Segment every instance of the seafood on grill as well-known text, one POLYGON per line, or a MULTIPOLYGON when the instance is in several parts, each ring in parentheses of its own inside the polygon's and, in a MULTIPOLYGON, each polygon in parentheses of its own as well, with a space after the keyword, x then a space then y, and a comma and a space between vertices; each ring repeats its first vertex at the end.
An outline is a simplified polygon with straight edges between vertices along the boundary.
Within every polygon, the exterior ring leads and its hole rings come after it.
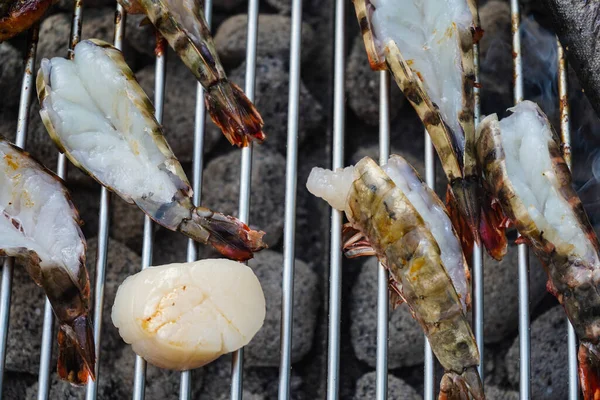
POLYGON ((79 226, 79 216, 61 180, 33 159, 27 153, 0 137, 0 248, 0 256, 14 257, 23 265, 35 283, 44 289, 59 323, 58 340, 59 350, 57 371, 60 377, 74 384, 85 384, 90 377, 94 380, 95 350, 91 321, 88 315, 90 291, 90 285, 85 264, 86 243, 79 226))
POLYGON ((502 218, 481 186, 474 151, 474 97, 475 73, 473 53, 473 45, 482 31, 478 27, 477 7, 472 0, 433 0, 421 1, 375 0, 353 0, 370 64, 373 70, 389 69, 398 85, 415 109, 428 131, 449 181, 447 200, 448 208, 456 208, 459 212, 452 212, 453 222, 460 235, 465 250, 470 253, 472 244, 481 238, 490 255, 500 260, 506 252, 507 244, 504 232, 500 225, 502 218))
POLYGON ((30 28, 35 23, 42 18, 51 5, 56 1, 54 0, 0 0, 0 42, 4 41, 30 28))
POLYGON ((497 197, 504 212, 522 235, 519 241, 529 245, 541 261, 548 275, 547 288, 562 304, 579 338, 579 374, 585 399, 598 399, 600 394, 600 261, 598 240, 590 223, 580 200, 572 186, 571 174, 562 154, 555 134, 546 116, 535 103, 524 101, 511 109, 512 115, 499 121, 495 114, 484 119, 478 129, 477 154, 487 181, 497 197))
POLYGON ((598 44, 600 40, 600 33, 598 29, 600 18, 600 3, 596 1, 562 0, 545 0, 541 2, 551 17, 553 27, 565 49, 569 61, 569 65, 573 67, 586 94, 595 110, 600 117, 600 58, 600 48, 598 44))
POLYGON ((96 40, 84 40, 75 47, 73 61, 61 58, 43 59, 37 78, 37 91, 41 107, 40 114, 49 134, 62 152, 78 167, 129 203, 135 204, 156 222, 169 229, 180 232, 199 242, 211 245, 227 257, 237 260, 248 260, 256 252, 266 247, 262 240, 263 232, 252 230, 236 218, 218 213, 202 207, 195 207, 192 202, 192 190, 183 169, 165 139, 160 125, 154 117, 154 109, 118 50, 107 43, 96 40))
POLYGON ((229 81, 217 53, 202 7, 202 1, 198 0, 117 0, 130 13, 144 13, 155 27, 177 53, 205 90, 205 104, 213 122, 220 128, 231 144, 245 148, 252 139, 262 142, 266 137, 262 130, 264 124, 261 116, 252 103, 236 84, 229 81))
POLYGON ((344 226, 344 253, 349 257, 376 255, 381 263, 390 271, 390 287, 393 297, 400 302, 405 301, 427 336, 434 353, 446 371, 441 383, 440 399, 463 399, 470 395, 475 399, 485 399, 478 371, 479 353, 473 334, 466 317, 469 300, 469 272, 460 244, 443 204, 431 189, 426 186, 411 166, 399 156, 392 156, 386 165, 381 167, 368 157, 363 158, 356 165, 335 171, 313 168, 307 183, 308 190, 316 196, 324 199, 334 208, 344 212, 350 222, 344 226))
POLYGON ((263 325, 266 313, 265 299, 260 283, 252 270, 244 264, 224 259, 206 259, 200 261, 151 267, 127 278, 118 289, 112 311, 112 320, 123 340, 131 345, 134 352, 155 366, 176 370, 188 370, 206 365, 224 354, 232 352, 248 344, 263 325))

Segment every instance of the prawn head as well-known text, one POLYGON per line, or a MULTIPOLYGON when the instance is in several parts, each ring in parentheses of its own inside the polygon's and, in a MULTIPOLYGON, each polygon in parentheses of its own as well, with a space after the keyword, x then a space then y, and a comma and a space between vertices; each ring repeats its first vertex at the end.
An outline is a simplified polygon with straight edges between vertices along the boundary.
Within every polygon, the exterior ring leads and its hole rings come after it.
POLYGON ((440 391, 438 400, 468 400, 471 398, 475 400, 484 400, 485 397, 480 377, 476 367, 468 367, 460 374, 453 372, 446 372, 442 378, 440 385, 440 391))

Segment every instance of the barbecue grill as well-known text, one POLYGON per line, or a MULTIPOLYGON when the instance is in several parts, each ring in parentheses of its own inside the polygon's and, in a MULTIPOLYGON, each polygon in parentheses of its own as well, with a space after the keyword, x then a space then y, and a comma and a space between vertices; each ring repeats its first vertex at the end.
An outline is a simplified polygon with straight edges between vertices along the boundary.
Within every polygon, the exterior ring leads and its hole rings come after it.
MULTIPOLYGON (((302 0, 293 0, 289 73, 289 91, 284 240, 283 287, 279 385, 279 399, 290 399, 290 394, 296 207, 298 157, 297 142, 299 114, 302 0)), ((332 209, 329 263, 329 283, 327 371, 327 399, 339 399, 340 362, 342 261, 341 238, 342 214, 332 209)), ((332 167, 344 167, 345 97, 345 33, 349 0, 335 0, 335 9, 332 167)), ((518 261, 520 368, 520 399, 530 399, 530 367, 528 253, 526 245, 520 244, 518 261)), ((109 193, 103 187, 99 199, 100 205, 93 313, 97 356, 102 357, 101 323, 108 241, 109 193)), ((377 364, 376 399, 387 399, 388 288, 388 272, 379 264, 378 275, 377 364)), ((34 89, 34 71, 39 24, 29 30, 15 144, 24 148, 28 128, 29 108, 34 89)), ((483 379, 484 352, 483 339, 483 251, 476 246, 473 255, 473 325, 481 359, 479 371, 483 379)), ((194 202, 198 205, 202 193, 203 143, 206 113, 202 88, 198 83, 195 115, 193 173, 194 202)), ((0 299, 0 390, 3 386, 14 261, 8 258, 3 265, 0 299)), ((54 316, 46 299, 40 364, 38 399, 47 399, 49 395, 54 316)), ((259 0, 248 0, 248 17, 245 93, 253 101, 257 48, 258 14, 259 0)), ((567 163, 571 163, 566 59, 562 48, 558 42, 558 64, 561 138, 567 163)), ((390 153, 389 73, 380 71, 379 142, 379 162, 385 163, 390 153)), ((511 0, 514 67, 514 103, 523 100, 523 75, 521 59, 519 0, 511 0)), ((241 150, 239 217, 246 224, 249 218, 252 145, 241 150)), ((165 41, 159 39, 157 43, 155 93, 154 101, 157 121, 162 120, 166 72, 165 41)), ((567 320, 569 356, 569 400, 579 399, 577 372, 576 335, 567 320)), ((244 349, 233 354, 231 373, 231 399, 242 399, 244 349)), ((434 360, 430 347, 425 344, 424 400, 436 398, 434 360)), ((145 216, 141 269, 152 265, 152 222, 145 216)), ((135 361, 134 399, 144 399, 146 364, 139 355, 135 361)), ((80 38, 82 24, 83 0, 75 0, 69 49, 73 48, 80 38)), ((425 131, 425 149, 426 181, 431 187, 435 186, 435 151, 425 131)), ((114 45, 121 49, 125 32, 126 13, 118 5, 115 16, 114 45)), ((191 373, 187 371, 181 374, 179 398, 191 399, 191 373)), ((66 163, 64 155, 58 154, 57 174, 65 179, 66 163)), ((97 382, 89 382, 86 394, 88 400, 97 398, 97 382)), ((189 240, 186 261, 194 261, 197 256, 195 243, 189 240)), ((476 124, 480 117, 479 88, 475 89, 475 114, 476 124)), ((213 1, 205 0, 205 14, 210 25, 213 1)), ((478 49, 476 44, 475 59, 478 68, 478 49)))

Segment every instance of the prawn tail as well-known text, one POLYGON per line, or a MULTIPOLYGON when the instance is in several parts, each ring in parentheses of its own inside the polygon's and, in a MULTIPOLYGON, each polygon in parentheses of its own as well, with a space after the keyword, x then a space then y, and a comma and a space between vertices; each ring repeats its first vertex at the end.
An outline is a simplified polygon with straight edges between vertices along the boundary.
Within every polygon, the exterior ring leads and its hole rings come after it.
POLYGON ((481 216, 479 229, 481 240, 489 255, 496 260, 501 260, 507 252, 508 243, 505 232, 507 225, 506 221, 508 221, 504 216, 503 212, 497 200, 492 198, 491 193, 484 188, 481 205, 481 216))
MULTIPOLYGON (((238 261, 245 261, 252 258, 254 253, 268 247, 263 240, 264 232, 253 230, 237 218, 212 211, 206 208, 198 207, 194 210, 192 220, 197 228, 202 232, 202 236, 196 234, 193 238, 209 244, 227 258, 238 261)), ((184 233, 189 233, 184 229, 184 233)))
POLYGON ((87 315, 81 315, 70 323, 61 325, 58 332, 57 338, 59 349, 57 369, 60 378, 74 385, 83 385, 88 383, 89 378, 95 381, 95 363, 96 361, 94 339, 92 326, 87 315))
POLYGON ((479 179, 475 176, 469 176, 467 177, 454 179, 451 183, 452 195, 453 193, 459 212, 462 214, 467 225, 471 231, 473 240, 477 243, 479 243, 479 222, 480 216, 479 193, 479 179))
POLYGON ((579 348, 578 357, 580 386, 582 390, 584 400, 595 400, 600 399, 600 345, 587 342, 581 342, 579 348))
POLYGON ((226 80, 220 80, 205 91, 205 103, 212 120, 221 130, 231 144, 240 147, 246 147, 252 139, 263 142, 267 136, 261 131, 264 124, 262 118, 253 104, 239 87, 233 83, 226 80))
POLYGON ((460 374, 453 372, 446 372, 442 378, 440 386, 439 400, 485 400, 485 397, 481 380, 476 367, 468 367, 460 374))

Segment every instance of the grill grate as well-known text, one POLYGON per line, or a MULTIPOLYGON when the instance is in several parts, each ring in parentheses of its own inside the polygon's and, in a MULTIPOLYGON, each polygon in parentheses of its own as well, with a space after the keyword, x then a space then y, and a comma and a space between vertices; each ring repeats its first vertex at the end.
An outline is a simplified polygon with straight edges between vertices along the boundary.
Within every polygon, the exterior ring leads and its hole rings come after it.
MULTIPOLYGON (((290 54, 290 72, 286 174, 282 318, 279 387, 279 399, 290 399, 290 388, 293 302, 298 153, 297 147, 299 108, 301 45, 302 0, 293 0, 290 54)), ((341 236, 342 214, 332 209, 329 269, 329 314, 327 372, 327 399, 339 398, 341 294, 342 273, 341 236)), ((344 167, 346 16, 347 0, 335 0, 333 122, 332 168, 344 167)), ((520 244, 518 262, 519 280, 520 398, 530 399, 530 361, 528 263, 528 249, 520 244)), ((106 189, 101 188, 94 300, 94 329, 97 357, 101 357, 101 328, 108 241, 110 196, 106 189)), ((388 272, 380 265, 378 272, 377 363, 376 399, 387 398, 388 272)), ((25 146, 34 82, 34 72, 39 24, 29 30, 15 144, 20 147, 25 146)), ((202 193, 203 151, 206 113, 202 86, 197 83, 193 159, 193 187, 195 204, 200 204, 202 193)), ((7 338, 14 263, 12 259, 6 259, 3 266, 0 290, 0 390, 4 382, 7 338)), ((476 245, 473 257, 473 324, 481 359, 479 370, 483 379, 483 251, 476 245)), ((248 19, 245 92, 250 100, 254 100, 259 0, 248 0, 248 19)), ((39 376, 38 399, 48 399, 49 393, 54 319, 50 305, 46 299, 39 376)), ((569 110, 567 95, 567 69, 564 51, 558 42, 558 64, 561 138, 566 161, 571 166, 569 110)), ((386 163, 390 150, 389 88, 391 78, 386 70, 380 73, 380 112, 379 119, 380 163, 386 163)), ((514 102, 523 101, 523 78, 520 33, 520 14, 518 0, 511 0, 514 65, 514 102)), ((239 218, 247 224, 249 216, 252 146, 241 150, 239 218)), ((155 95, 156 118, 160 122, 162 118, 166 72, 165 40, 157 39, 155 95)), ((569 400, 578 400, 576 334, 567 320, 569 356, 569 400)), ((231 373, 231 400, 241 399, 243 383, 243 349, 234 354, 231 373)), ((425 350, 424 400, 435 399, 434 357, 426 340, 425 350)), ((81 36, 83 0, 75 0, 68 56, 81 36)), ((425 131, 425 151, 426 183, 435 187, 435 152, 429 137, 425 131)), ((152 264, 152 222, 145 216, 141 269, 152 264)), ((136 357, 133 399, 144 399, 146 365, 142 358, 136 357)), ((121 6, 116 6, 114 46, 121 50, 125 33, 126 15, 121 6)), ((192 382, 190 371, 181 372, 180 399, 190 399, 192 382)), ((57 174, 63 179, 66 175, 66 158, 58 154, 57 174)), ((187 261, 194 261, 197 257, 196 243, 188 240, 187 261)), ((92 400, 97 397, 97 383, 89 382, 85 399, 92 400)), ((475 122, 480 120, 479 89, 475 87, 475 122)), ((212 0, 204 0, 206 21, 211 24, 212 0)), ((476 78, 479 82, 479 49, 475 45, 476 78)))

